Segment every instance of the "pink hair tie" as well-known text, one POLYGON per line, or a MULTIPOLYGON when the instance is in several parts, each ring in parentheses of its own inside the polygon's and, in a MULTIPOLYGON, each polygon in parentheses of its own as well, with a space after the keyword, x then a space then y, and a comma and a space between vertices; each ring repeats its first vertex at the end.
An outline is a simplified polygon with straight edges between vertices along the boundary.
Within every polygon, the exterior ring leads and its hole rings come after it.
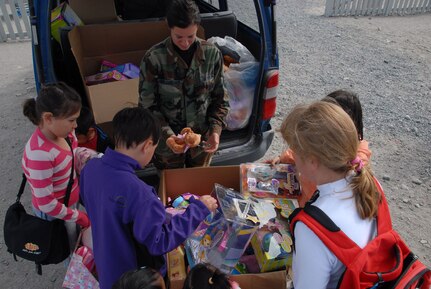
POLYGON ((351 165, 355 167, 355 170, 358 174, 361 173, 362 169, 364 165, 362 160, 357 156, 356 155, 355 159, 353 159, 350 163, 351 165), (356 167, 355 166, 356 164, 356 167))

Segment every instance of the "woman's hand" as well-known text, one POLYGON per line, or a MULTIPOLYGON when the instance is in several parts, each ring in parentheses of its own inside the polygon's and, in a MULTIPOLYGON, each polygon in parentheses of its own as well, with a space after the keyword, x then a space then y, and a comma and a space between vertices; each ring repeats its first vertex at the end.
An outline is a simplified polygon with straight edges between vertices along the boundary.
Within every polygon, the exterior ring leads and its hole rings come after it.
POLYGON ((208 138, 206 142, 205 143, 204 151, 208 153, 213 153, 218 150, 220 139, 220 135, 217 133, 212 133, 208 138))

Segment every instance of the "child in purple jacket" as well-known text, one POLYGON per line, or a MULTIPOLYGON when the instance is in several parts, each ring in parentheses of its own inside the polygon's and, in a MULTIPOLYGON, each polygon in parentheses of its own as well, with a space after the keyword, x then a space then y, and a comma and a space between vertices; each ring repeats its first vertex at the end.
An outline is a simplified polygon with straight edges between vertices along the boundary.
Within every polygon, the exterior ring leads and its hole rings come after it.
POLYGON ((81 196, 91 221, 95 261, 101 289, 110 289, 124 272, 137 269, 142 266, 148 266, 160 271, 163 276, 167 273, 163 255, 183 243, 186 239, 209 213, 217 208, 216 200, 208 195, 200 197, 198 201, 193 198, 184 214, 172 217, 170 222, 166 222, 165 208, 154 189, 145 183, 136 176, 135 171, 144 167, 151 161, 161 133, 159 123, 147 109, 136 107, 126 108, 117 113, 113 119, 115 150, 107 149, 103 157, 90 160, 83 169, 80 180, 81 196))

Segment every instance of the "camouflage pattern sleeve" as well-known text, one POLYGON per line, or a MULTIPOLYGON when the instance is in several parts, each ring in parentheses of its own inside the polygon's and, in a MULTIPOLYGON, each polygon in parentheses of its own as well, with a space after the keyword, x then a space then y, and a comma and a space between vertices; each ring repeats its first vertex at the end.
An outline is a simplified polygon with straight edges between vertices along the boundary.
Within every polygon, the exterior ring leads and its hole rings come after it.
POLYGON ((146 53, 141 62, 140 68, 139 91, 139 106, 149 109, 160 121, 162 129, 162 138, 167 138, 172 135, 174 135, 174 133, 167 121, 163 115, 160 110, 160 103, 159 105, 160 98, 158 94, 157 83, 158 74, 157 69, 157 65, 153 64, 151 60, 151 50, 146 53))
POLYGON ((229 97, 223 83, 223 58, 221 52, 216 48, 218 61, 215 62, 214 75, 214 81, 215 83, 213 91, 211 93, 211 103, 208 109, 208 119, 210 127, 209 132, 211 134, 215 132, 221 135, 222 128, 226 127, 225 118, 228 112, 229 106, 229 97))

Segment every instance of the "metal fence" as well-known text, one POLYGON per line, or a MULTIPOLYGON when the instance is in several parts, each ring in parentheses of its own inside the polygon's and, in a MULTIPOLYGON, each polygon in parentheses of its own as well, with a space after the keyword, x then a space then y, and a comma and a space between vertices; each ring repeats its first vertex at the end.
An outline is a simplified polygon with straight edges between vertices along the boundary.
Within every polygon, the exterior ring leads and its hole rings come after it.
POLYGON ((29 18, 29 13, 28 2, 25 0, 0 0, 0 42, 4 42, 10 40, 18 40, 29 39, 31 38, 31 34, 29 18))
POLYGON ((326 0, 325 16, 373 16, 382 15, 386 16, 391 15, 409 15, 428 12, 431 12, 431 0, 326 0))

